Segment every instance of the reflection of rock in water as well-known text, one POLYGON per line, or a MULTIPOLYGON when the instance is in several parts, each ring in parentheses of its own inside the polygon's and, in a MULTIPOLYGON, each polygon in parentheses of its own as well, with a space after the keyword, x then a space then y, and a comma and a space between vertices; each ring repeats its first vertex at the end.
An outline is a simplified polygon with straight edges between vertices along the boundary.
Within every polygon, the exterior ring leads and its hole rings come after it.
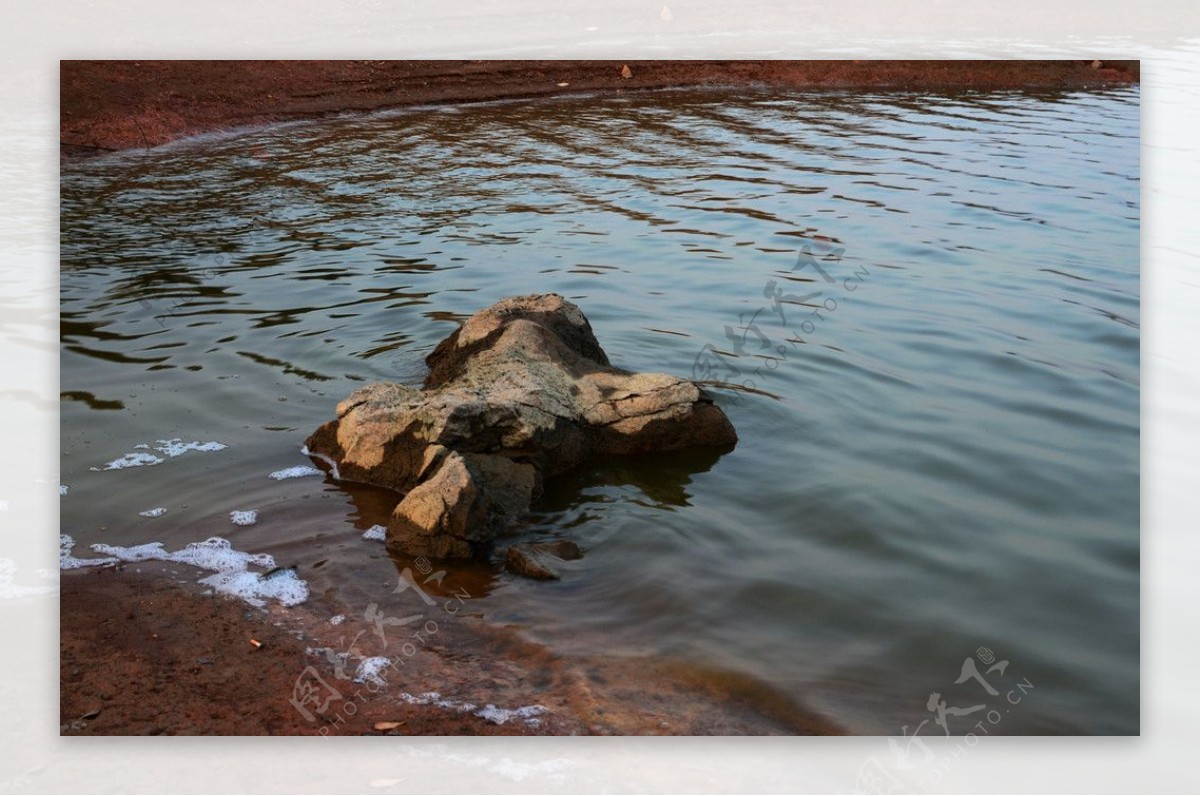
POLYGON ((644 458, 609 456, 595 458, 585 466, 547 481, 543 495, 535 510, 527 515, 527 522, 515 524, 507 531, 513 541, 505 552, 504 563, 507 570, 516 574, 540 580, 557 580, 561 575, 560 562, 575 560, 584 554, 573 542, 560 538, 564 534, 570 534, 571 528, 592 516, 589 512, 577 513, 573 520, 564 520, 563 515, 584 504, 595 500, 606 501, 610 496, 597 494, 631 486, 641 493, 642 499, 631 498, 634 502, 657 509, 669 510, 690 505, 691 494, 687 489, 694 475, 709 471, 729 448, 708 447, 672 452, 644 458))
MULTIPOLYGON (((477 558, 489 552, 495 534, 529 509, 549 478, 569 472, 596 456, 658 453, 706 446, 727 451, 736 441, 736 432, 720 408, 695 383, 664 374, 630 373, 611 366, 580 309, 556 294, 506 299, 472 316, 426 358, 431 370, 422 389, 387 382, 360 388, 337 406, 337 418, 318 429, 306 442, 315 459, 336 463, 341 478, 385 487, 404 494, 387 523, 387 542, 392 551, 416 556, 477 558)), ((645 478, 646 493, 656 500, 684 504, 683 478, 645 478)))
POLYGON ((578 502, 580 493, 590 488, 632 486, 638 489, 658 508, 682 507, 690 505, 691 494, 687 488, 691 483, 693 476, 709 471, 732 446, 699 448, 661 454, 653 457, 637 459, 611 456, 595 458, 587 465, 548 482, 537 508, 549 512, 569 509, 578 502))

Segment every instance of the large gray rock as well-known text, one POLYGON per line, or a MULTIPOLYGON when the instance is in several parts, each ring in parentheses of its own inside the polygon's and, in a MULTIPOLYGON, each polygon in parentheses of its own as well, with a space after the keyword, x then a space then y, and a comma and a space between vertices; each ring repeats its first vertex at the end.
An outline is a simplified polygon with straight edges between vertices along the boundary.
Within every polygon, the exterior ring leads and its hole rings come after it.
POLYGON ((380 382, 356 390, 337 406, 337 418, 320 427, 306 442, 311 453, 335 461, 341 478, 389 488, 404 494, 388 525, 388 545, 405 554, 437 557, 466 557, 486 553, 496 532, 527 510, 540 492, 542 479, 573 469, 594 454, 644 454, 696 446, 733 446, 737 434, 721 409, 694 383, 664 374, 627 372, 611 366, 579 307, 554 294, 507 298, 477 313, 426 357, 430 370, 422 388, 380 382))

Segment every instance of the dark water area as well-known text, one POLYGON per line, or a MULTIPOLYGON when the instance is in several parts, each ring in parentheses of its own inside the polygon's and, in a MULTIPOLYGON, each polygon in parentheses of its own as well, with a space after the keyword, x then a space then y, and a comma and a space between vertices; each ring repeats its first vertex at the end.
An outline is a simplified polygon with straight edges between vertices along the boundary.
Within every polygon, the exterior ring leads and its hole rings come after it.
MULTIPOLYGON (((597 462, 554 483, 513 539, 571 538, 586 552, 552 584, 516 579, 495 562, 448 566, 443 587, 470 591, 472 609, 561 655, 665 659, 762 683, 863 733, 942 732, 927 704, 933 691, 950 707, 1005 706, 991 734, 1127 734, 1139 731, 1139 88, 1084 93, 935 95, 694 91, 425 108, 245 131, 63 166, 61 220, 62 529, 81 544, 163 542, 170 550, 214 535, 296 567, 318 604, 349 615, 412 598, 393 594, 400 562, 361 534, 386 518, 397 496, 320 477, 273 480, 269 473, 308 462, 299 448, 345 394, 371 380, 419 382, 426 353, 471 313, 507 295, 558 291, 582 307, 614 365, 741 385, 713 389, 741 436, 735 450, 597 462), (159 439, 224 443, 223 451, 192 451, 154 466, 93 470, 159 439), (231 525, 230 511, 257 509, 257 525, 231 525), (963 668, 969 657, 999 698, 963 668)), ((948 712, 949 731, 964 734, 986 714, 948 712)))

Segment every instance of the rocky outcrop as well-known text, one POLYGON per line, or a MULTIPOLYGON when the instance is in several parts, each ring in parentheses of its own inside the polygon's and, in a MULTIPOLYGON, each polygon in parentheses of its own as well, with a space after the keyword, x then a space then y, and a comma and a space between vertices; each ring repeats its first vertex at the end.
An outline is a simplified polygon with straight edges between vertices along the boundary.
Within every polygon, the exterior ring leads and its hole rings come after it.
POLYGON ((337 406, 337 417, 317 430, 306 443, 314 458, 336 464, 339 478, 385 487, 404 494, 388 525, 388 545, 403 553, 436 557, 466 557, 485 553, 497 532, 528 509, 540 492, 542 480, 578 466, 594 454, 645 454, 697 446, 733 446, 737 436, 727 417, 695 383, 662 373, 631 373, 612 366, 579 307, 554 294, 507 298, 477 313, 436 347, 426 360, 430 371, 421 388, 389 383, 372 384, 355 391, 337 406))

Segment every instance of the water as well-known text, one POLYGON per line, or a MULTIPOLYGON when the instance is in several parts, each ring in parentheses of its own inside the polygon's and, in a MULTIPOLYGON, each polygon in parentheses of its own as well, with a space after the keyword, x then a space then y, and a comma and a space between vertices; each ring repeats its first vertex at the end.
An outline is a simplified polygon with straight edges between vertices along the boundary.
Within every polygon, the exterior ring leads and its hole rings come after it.
MULTIPOLYGON (((62 430, 63 530, 85 544, 164 541, 170 549, 216 534, 299 567, 319 605, 354 614, 374 600, 390 606, 399 566, 360 533, 387 516, 396 496, 314 478, 272 481, 269 472, 307 462, 298 448, 349 391, 369 380, 420 381, 423 356, 469 314, 508 294, 557 291, 581 305, 613 362, 623 367, 742 382, 753 391, 716 390, 741 437, 734 452, 597 463, 560 481, 514 535, 573 538, 586 552, 555 584, 514 579, 493 563, 449 567, 446 585, 470 590, 473 610, 551 647, 567 662, 574 656, 652 657, 756 680, 863 733, 898 733, 903 724, 940 734, 925 703, 935 691, 952 707, 969 708, 989 698, 973 679, 956 685, 964 660, 986 646, 1010 665, 989 683, 1033 685, 991 733, 1137 733, 1139 725, 1139 89, 1131 88, 1092 93, 947 95, 682 92, 435 108, 272 127, 65 166, 62 177, 62 430), (226 443, 223 452, 191 452, 153 467, 92 472, 141 444, 169 438, 226 443), (256 526, 231 525, 229 511, 259 510, 256 526), (829 257, 801 266, 802 247, 829 257), (167 515, 143 519, 137 512, 162 505, 167 515)), ((951 732, 965 733, 986 714, 950 715, 951 732)))

